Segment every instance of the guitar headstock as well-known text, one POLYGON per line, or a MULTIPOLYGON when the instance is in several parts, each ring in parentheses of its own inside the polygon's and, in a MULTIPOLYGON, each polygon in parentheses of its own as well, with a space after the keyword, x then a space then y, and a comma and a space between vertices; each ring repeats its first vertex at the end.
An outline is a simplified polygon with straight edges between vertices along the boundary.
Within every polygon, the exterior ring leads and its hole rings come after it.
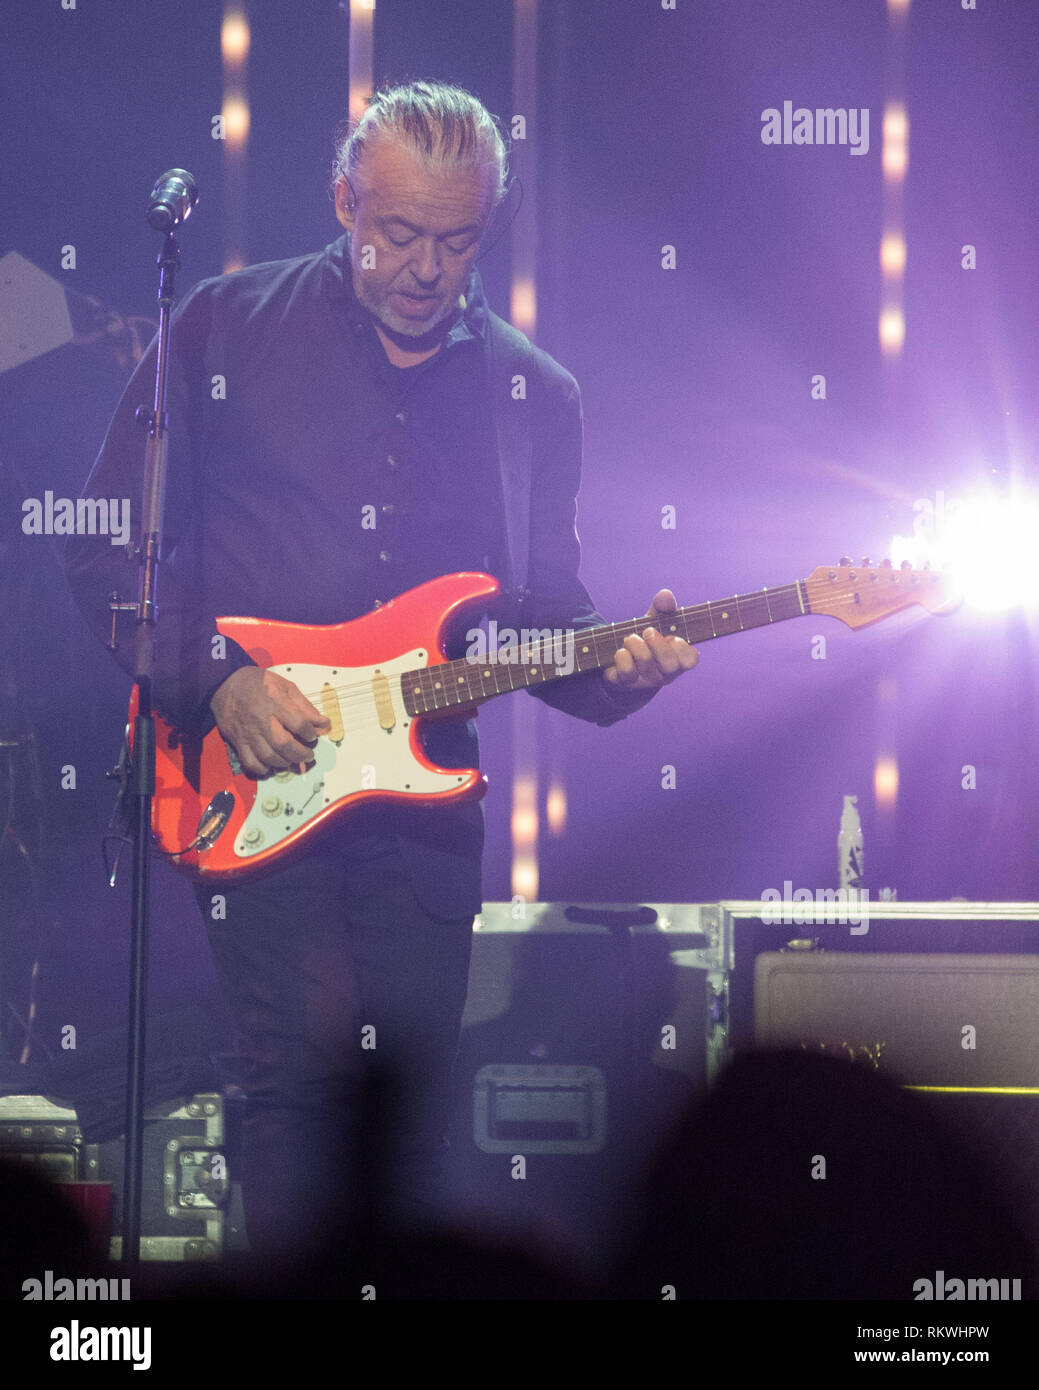
POLYGON ((819 567, 803 582, 812 613, 834 616, 853 629, 863 627, 918 603, 932 613, 948 611, 959 604, 959 596, 948 573, 925 569, 913 569, 908 561, 895 568, 888 559, 874 567, 867 558, 860 566, 845 557, 837 565, 819 567))

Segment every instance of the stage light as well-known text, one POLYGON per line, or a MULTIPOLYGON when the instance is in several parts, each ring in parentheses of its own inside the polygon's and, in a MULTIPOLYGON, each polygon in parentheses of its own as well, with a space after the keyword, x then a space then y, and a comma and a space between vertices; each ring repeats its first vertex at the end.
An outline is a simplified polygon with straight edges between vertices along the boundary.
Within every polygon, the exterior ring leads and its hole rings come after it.
POLYGON ((248 55, 250 44, 250 31, 247 17, 239 9, 231 9, 225 14, 221 28, 221 48, 223 61, 227 69, 239 68, 243 66, 248 55))
POLYGON ((890 812, 894 810, 898 792, 899 774, 897 761, 892 753, 878 755, 874 770, 874 798, 878 810, 890 812))
POLYGON ((517 806, 512 815, 511 826, 514 842, 525 844, 533 840, 536 835, 538 827, 538 819, 536 810, 528 806, 517 806))
POLYGON ((905 106, 898 102, 889 102, 885 108, 883 120, 882 169, 885 180, 899 182, 905 179, 908 163, 908 146, 909 124, 905 106))
POLYGON ((534 855, 523 855, 514 857, 511 878, 512 897, 520 897, 529 903, 537 900, 539 883, 538 862, 534 855))
POLYGON ((350 0, 347 5, 344 0, 342 7, 348 11, 348 110, 349 120, 353 123, 359 122, 367 110, 372 98, 374 86, 374 44, 375 0, 350 0))
POLYGON ((545 809, 547 823, 551 834, 555 836, 561 835, 566 828, 567 810, 567 802, 565 790, 560 782, 554 781, 547 792, 545 809))
POLYGON ((882 312, 878 321, 878 336, 882 350, 885 354, 892 355, 898 354, 904 345, 905 335, 905 317, 900 307, 888 305, 882 312))
POLYGON ((880 260, 882 271, 886 277, 898 277, 902 275, 905 269, 906 261, 906 243, 901 233, 897 231, 889 231, 884 234, 880 249, 880 260))
POLYGON ((224 101, 222 113, 224 118, 225 138, 225 147, 229 150, 239 151, 243 149, 248 138, 250 126, 250 110, 247 102, 240 97, 230 96, 224 101))
POLYGON ((908 560, 918 569, 928 562, 932 569, 950 568, 958 591, 967 604, 990 611, 1039 605, 1039 563, 1036 544, 1039 539, 1039 499, 1029 495, 972 494, 962 499, 946 498, 939 492, 937 505, 923 499, 915 505, 916 519, 913 537, 896 536, 891 546, 891 561, 896 565, 908 560))
POLYGON ((529 336, 534 334, 536 323, 536 289, 532 279, 525 277, 517 277, 512 281, 510 298, 510 321, 515 327, 529 336))
POLYGON ((513 784, 513 800, 511 820, 511 831, 513 846, 512 873, 512 894, 532 901, 536 899, 538 879, 537 843, 538 839, 537 781, 536 776, 518 773, 513 784))

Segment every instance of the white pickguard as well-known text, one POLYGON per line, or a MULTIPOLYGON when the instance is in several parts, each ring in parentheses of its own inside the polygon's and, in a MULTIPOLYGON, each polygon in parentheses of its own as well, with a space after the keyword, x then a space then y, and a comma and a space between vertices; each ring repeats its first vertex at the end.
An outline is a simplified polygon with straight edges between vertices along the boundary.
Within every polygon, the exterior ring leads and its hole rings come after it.
POLYGON ((234 853, 243 859, 277 845, 327 807, 356 792, 382 790, 426 796, 452 790, 466 780, 464 773, 429 770, 415 760, 410 745, 412 717, 404 709, 399 683, 391 677, 426 666, 426 651, 413 651, 377 666, 349 668, 297 663, 273 666, 269 668, 295 683, 319 709, 323 704, 314 695, 328 685, 337 690, 344 734, 339 744, 327 736, 319 738, 313 752, 314 763, 303 773, 284 771, 258 782, 256 798, 238 835, 234 853), (377 673, 389 677, 388 696, 392 702, 393 726, 388 729, 381 726, 372 682, 377 673))

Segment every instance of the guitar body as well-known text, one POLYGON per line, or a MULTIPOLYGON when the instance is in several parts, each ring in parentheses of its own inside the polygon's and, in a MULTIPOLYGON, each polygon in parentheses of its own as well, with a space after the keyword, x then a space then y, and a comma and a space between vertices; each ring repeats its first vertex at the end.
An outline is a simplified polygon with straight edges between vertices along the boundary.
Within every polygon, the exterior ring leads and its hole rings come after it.
MULTIPOLYGON (((469 614, 479 612, 500 589, 496 580, 485 574, 459 573, 435 579, 352 621, 330 626, 302 625, 236 617, 218 618, 217 629, 240 645, 260 667, 273 669, 293 682, 332 721, 332 729, 316 743, 313 763, 302 772, 286 771, 258 780, 240 771, 234 753, 216 727, 202 739, 188 737, 156 714, 156 778, 152 820, 153 838, 159 848, 195 879, 240 878, 259 873, 304 847, 323 827, 369 803, 393 803, 436 807, 482 798, 487 781, 477 769, 445 770, 428 761, 419 736, 428 716, 410 716, 403 704, 399 673, 443 662, 443 644, 452 626, 469 614)), ((131 731, 136 713, 136 690, 130 711, 131 731)))

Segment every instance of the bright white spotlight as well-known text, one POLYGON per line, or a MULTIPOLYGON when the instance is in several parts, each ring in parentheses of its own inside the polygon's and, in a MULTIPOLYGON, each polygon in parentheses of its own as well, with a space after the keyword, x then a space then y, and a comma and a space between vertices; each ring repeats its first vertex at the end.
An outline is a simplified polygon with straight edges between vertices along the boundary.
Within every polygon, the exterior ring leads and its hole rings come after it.
POLYGON ((916 569, 929 562, 932 569, 951 568, 956 589, 967 603, 992 612, 1016 607, 1039 606, 1039 498, 1019 495, 1004 496, 977 494, 947 501, 939 492, 938 505, 917 503, 913 537, 895 536, 890 555, 895 566, 908 559, 916 569))

